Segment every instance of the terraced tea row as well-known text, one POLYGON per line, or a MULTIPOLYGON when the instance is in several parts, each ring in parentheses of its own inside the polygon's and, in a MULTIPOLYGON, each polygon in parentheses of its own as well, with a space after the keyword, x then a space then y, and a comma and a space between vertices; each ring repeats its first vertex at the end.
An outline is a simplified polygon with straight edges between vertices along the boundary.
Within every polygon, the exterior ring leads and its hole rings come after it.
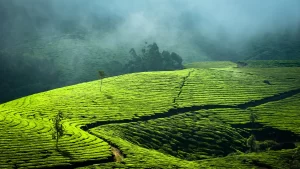
POLYGON ((103 82, 102 92, 99 91, 99 81, 91 82, 68 87, 30 96, 31 104, 25 106, 24 100, 29 100, 24 98, 23 98, 1 105, 3 107, 9 109, 13 112, 17 111, 20 116, 28 118, 33 114, 37 117, 53 117, 53 112, 61 111, 68 115, 68 119, 76 119, 80 118, 84 121, 94 121, 98 120, 105 121, 117 119, 128 119, 137 118, 140 116, 150 115, 156 112, 163 112, 173 107, 172 102, 175 96, 177 95, 182 78, 187 75, 190 70, 185 70, 174 73, 170 72, 152 73, 143 73, 127 75, 111 78, 104 79, 103 82))
POLYGON ((263 82, 264 77, 258 75, 258 73, 251 75, 237 71, 228 73, 229 71, 204 69, 193 70, 188 69, 186 70, 171 72, 149 72, 125 75, 116 77, 108 78, 103 80, 103 91, 99 92, 99 81, 90 82, 46 92, 19 99, 5 104, 0 105, 26 118, 46 118, 53 117, 53 112, 61 111, 68 115, 68 119, 73 119, 77 121, 81 121, 83 125, 87 123, 99 121, 129 120, 160 113, 166 112, 175 106, 181 107, 185 107, 201 105, 238 105, 253 100, 257 100, 296 88, 299 88, 299 84, 295 84, 294 81, 283 82, 278 85, 268 85, 263 82), (183 79, 188 75, 188 79, 183 79))
POLYGON ((2 130, 0 131, 2 138, 0 141, 1 152, 0 157, 0 168, 11 168, 13 167, 24 168, 46 167, 60 165, 68 165, 75 161, 84 161, 92 159, 107 159, 111 157, 110 148, 108 144, 102 140, 85 132, 80 130, 73 124, 66 121, 64 124, 67 132, 65 136, 59 141, 59 145, 61 152, 57 152, 55 149, 55 144, 51 137, 52 137, 52 125, 50 121, 40 121, 32 119, 29 120, 1 112, 0 119, 0 125, 2 126, 2 130))
POLYGON ((115 132, 111 130, 107 130, 101 127, 90 129, 90 133, 100 138, 104 138, 110 142, 116 143, 119 148, 126 155, 122 162, 123 163, 112 163, 100 164, 96 164, 86 168, 143 168, 192 168, 199 168, 199 164, 195 162, 183 160, 167 154, 164 154, 152 149, 148 149, 141 147, 119 137, 115 132))
MULTIPOLYGON (((249 117, 251 113, 255 113, 259 118, 255 121, 266 126, 264 127, 271 127, 276 128, 280 130, 284 130, 291 131, 295 133, 300 134, 300 129, 296 126, 300 126, 299 116, 300 94, 297 94, 290 97, 280 100, 270 102, 252 107, 247 108, 249 109, 225 108, 221 108, 206 110, 200 110, 196 112, 210 119, 218 119, 222 122, 228 124, 234 125, 239 124, 245 124, 250 123, 249 117)), ((251 125, 248 126, 251 127, 251 125)))
POLYGON ((300 100, 300 94, 295 95, 295 96, 281 100, 275 102, 271 102, 267 104, 261 105, 250 109, 254 112, 259 116, 258 122, 265 124, 265 125, 275 127, 282 130, 288 130, 298 134, 300 134, 300 128, 296 126, 300 126, 299 110, 300 100))
POLYGON ((192 168, 190 169, 199 168, 239 168, 243 169, 258 168, 266 167, 267 168, 285 168, 288 166, 291 168, 300 168, 300 164, 296 162, 300 157, 300 152, 297 154, 297 150, 293 150, 270 151, 258 153, 249 153, 245 154, 241 152, 237 152, 225 157, 219 158, 211 158, 202 160, 194 161, 188 161, 173 157, 166 154, 162 154, 157 151, 140 147, 126 140, 120 138, 116 132, 112 130, 101 127, 93 128, 90 132, 94 135, 101 138, 103 137, 111 142, 116 143, 126 156, 122 163, 115 163, 95 164, 91 166, 83 167, 79 169, 89 169, 94 168, 98 169, 109 168, 192 168))
POLYGON ((104 130, 112 130, 114 134, 137 145, 151 149, 154 149, 182 159, 193 160, 208 158, 215 156, 224 156, 237 150, 246 151, 245 140, 235 129, 221 123, 197 116, 192 113, 185 113, 187 114, 176 115, 169 118, 161 118, 154 120, 150 120, 143 122, 139 122, 114 125, 116 124, 109 125, 105 125, 101 127, 104 130))
MULTIPOLYGON (((233 71, 229 73, 227 71, 215 69, 212 70, 208 69, 199 69, 192 73, 186 82, 184 87, 182 89, 182 93, 177 100, 179 107, 195 106, 200 105, 237 105, 254 100, 258 100, 291 90, 300 88, 300 83, 295 83, 299 81, 300 77, 297 73, 292 73, 293 76, 295 78, 288 81, 282 81, 282 79, 271 79, 272 85, 264 84, 265 79, 263 71, 259 72, 252 72, 252 74, 245 73, 237 71, 234 71, 234 69, 229 69, 233 71)), ((300 68, 297 68, 299 73, 300 72, 300 68)), ((292 70, 297 69, 295 68, 291 68, 292 70)), ((270 75, 267 72, 266 75, 270 75)))

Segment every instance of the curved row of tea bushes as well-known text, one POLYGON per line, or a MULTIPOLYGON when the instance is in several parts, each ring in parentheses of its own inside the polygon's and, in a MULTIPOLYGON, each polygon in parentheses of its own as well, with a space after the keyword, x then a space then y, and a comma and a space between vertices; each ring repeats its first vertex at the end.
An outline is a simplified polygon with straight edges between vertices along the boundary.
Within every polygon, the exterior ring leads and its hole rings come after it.
POLYGON ((119 137, 129 141, 137 145, 150 149, 154 149, 159 151, 182 159, 191 160, 196 160, 221 156, 225 156, 238 150, 241 151, 246 151, 245 139, 240 135, 238 131, 228 125, 223 124, 217 121, 213 121, 200 115, 195 112, 172 116, 168 118, 161 118, 147 121, 122 124, 114 124, 101 126, 105 130, 112 130, 119 137))
POLYGON ((70 165, 70 163, 90 160, 93 159, 107 159, 111 157, 110 146, 102 140, 79 129, 73 124, 67 121, 63 123, 66 130, 65 134, 59 141, 59 146, 60 152, 56 151, 55 146, 55 140, 52 139, 52 125, 51 121, 47 121, 32 119, 21 118, 10 114, 6 114, 9 110, 1 110, 0 119, 0 124, 2 128, 0 132, 2 138, 0 140, 0 168, 10 168, 14 167, 23 168, 35 168, 36 166, 43 167, 67 165, 70 165), (66 156, 61 152, 65 152, 66 156))
POLYGON ((224 68, 223 68, 217 69, 196 69, 186 81, 181 93, 180 97, 176 100, 180 108, 181 107, 200 105, 236 105, 262 99, 295 89, 300 89, 300 68, 287 68, 253 69, 224 68), (272 84, 266 84, 268 80, 272 84), (275 74, 279 74, 276 77, 275 74))

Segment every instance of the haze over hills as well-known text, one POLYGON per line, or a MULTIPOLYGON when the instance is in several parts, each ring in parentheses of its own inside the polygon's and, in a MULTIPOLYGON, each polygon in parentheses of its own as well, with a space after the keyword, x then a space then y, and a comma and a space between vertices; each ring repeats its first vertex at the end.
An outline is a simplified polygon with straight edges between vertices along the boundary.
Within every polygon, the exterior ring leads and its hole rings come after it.
POLYGON ((30 0, 26 1, 10 0, 2 0, 0 4, 0 18, 2 23, 0 27, 0 63, 1 71, 0 94, 3 95, 0 102, 4 102, 26 95, 71 84, 97 79, 97 70, 103 70, 112 75, 121 74, 120 70, 113 68, 125 64, 133 58, 129 53, 130 49, 134 48, 137 53, 141 55, 146 42, 150 44, 156 42, 161 51, 175 52, 183 58, 183 63, 188 63, 196 61, 223 60, 229 60, 233 61, 249 59, 268 60, 276 59, 291 60, 299 59, 300 30, 299 1, 291 0, 287 4, 284 0, 275 1, 268 0, 263 2, 257 1, 250 2, 233 0, 226 1, 220 0, 211 1, 205 0, 200 1, 190 0, 186 1, 176 0, 167 0, 163 2, 156 0, 148 0, 142 1, 134 0, 129 2, 120 0, 99 1, 95 0, 85 1, 80 0, 46 1, 30 0))

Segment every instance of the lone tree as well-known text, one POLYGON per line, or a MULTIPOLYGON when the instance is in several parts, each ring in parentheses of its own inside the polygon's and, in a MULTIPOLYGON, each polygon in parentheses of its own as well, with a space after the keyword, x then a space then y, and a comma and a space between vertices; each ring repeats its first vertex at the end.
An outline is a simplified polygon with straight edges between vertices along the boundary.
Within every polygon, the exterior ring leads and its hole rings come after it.
POLYGON ((254 114, 251 110, 250 114, 249 119, 252 124, 252 130, 254 127, 255 122, 258 118, 258 117, 255 113, 254 114))
POLYGON ((58 111, 60 112, 56 115, 57 116, 53 118, 53 130, 54 128, 52 136, 53 139, 56 139, 56 150, 59 151, 58 146, 58 142, 59 140, 64 134, 65 129, 64 128, 61 121, 62 121, 63 117, 63 115, 61 111, 58 111))
POLYGON ((101 91, 102 83, 102 79, 106 76, 104 71, 100 70, 99 72, 98 70, 100 81, 100 93, 101 91))

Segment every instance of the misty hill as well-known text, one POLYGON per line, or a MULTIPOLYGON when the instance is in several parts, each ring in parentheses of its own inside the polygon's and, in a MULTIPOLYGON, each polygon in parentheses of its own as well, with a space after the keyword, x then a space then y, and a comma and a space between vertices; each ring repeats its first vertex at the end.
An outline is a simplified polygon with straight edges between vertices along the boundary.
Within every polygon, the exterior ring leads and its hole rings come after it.
POLYGON ((14 52, 0 51, 0 68, 1 72, 0 77, 6 81, 0 81, 0 94, 2 95, 0 102, 8 101, 19 97, 47 90, 72 84, 94 80, 98 78, 97 72, 100 70, 104 71, 107 76, 111 76, 134 72, 182 69, 182 57, 173 52, 164 51, 160 51, 156 43, 152 44, 145 44, 140 52, 137 53, 133 48, 125 52, 125 49, 117 51, 120 53, 104 48, 98 48, 95 42, 87 43, 86 41, 76 40, 72 40, 61 37, 55 41, 58 43, 54 43, 53 39, 46 43, 38 43, 39 45, 47 45, 40 48, 36 47, 29 53, 20 53, 17 51, 14 52), (72 42, 71 48, 67 45, 72 42))
POLYGON ((281 67, 277 66, 265 68, 243 67, 232 66, 225 62, 217 63, 210 62, 206 66, 202 63, 189 66, 196 67, 182 70, 133 73, 103 79, 101 92, 99 80, 79 84, 56 89, 28 96, 0 105, 0 122, 3 127, 1 143, 0 168, 28 168, 39 167, 52 168, 78 167, 93 168, 131 167, 142 168, 221 168, 249 168, 265 166, 269 168, 298 168, 300 158, 298 145, 300 137, 298 116, 300 91, 300 80, 299 67, 281 67), (55 150, 55 141, 51 137, 53 130, 52 120, 60 110, 64 114, 63 125, 66 131, 64 136, 59 140, 60 152, 55 150), (252 133, 257 139, 250 145, 249 140, 252 133), (116 148, 119 152, 121 161, 116 162, 116 148), (253 121, 249 119, 254 113, 258 118, 253 121), (250 152, 250 146, 255 147, 255 152, 250 152))
POLYGON ((111 76, 132 72, 151 70, 146 66, 153 63, 151 60, 141 62, 133 55, 128 52, 131 48, 135 48, 136 56, 145 58, 142 50, 146 48, 145 42, 151 43, 156 42, 165 58, 171 58, 168 62, 173 64, 168 68, 161 68, 167 61, 155 62, 161 69, 155 68, 155 70, 172 70, 177 62, 188 63, 203 61, 271 60, 277 59, 284 60, 292 60, 299 59, 300 20, 298 11, 300 6, 299 1, 291 0, 287 3, 280 1, 268 1, 263 3, 259 1, 237 1, 233 0, 212 2, 211 1, 179 0, 165 0, 164 2, 157 0, 146 1, 130 0, 130 3, 122 0, 91 0, 87 1, 77 0, 48 1, 28 0, 24 1, 16 0, 1 0, 0 5, 0 63, 0 102, 5 102, 23 96, 64 86, 97 79, 97 70, 103 70, 111 76), (183 60, 177 59, 177 55, 183 60))
POLYGON ((247 46, 244 51, 244 55, 247 56, 245 59, 250 60, 293 60, 300 59, 300 27, 294 31, 287 30, 279 31, 268 33, 254 37, 249 41, 247 46))

